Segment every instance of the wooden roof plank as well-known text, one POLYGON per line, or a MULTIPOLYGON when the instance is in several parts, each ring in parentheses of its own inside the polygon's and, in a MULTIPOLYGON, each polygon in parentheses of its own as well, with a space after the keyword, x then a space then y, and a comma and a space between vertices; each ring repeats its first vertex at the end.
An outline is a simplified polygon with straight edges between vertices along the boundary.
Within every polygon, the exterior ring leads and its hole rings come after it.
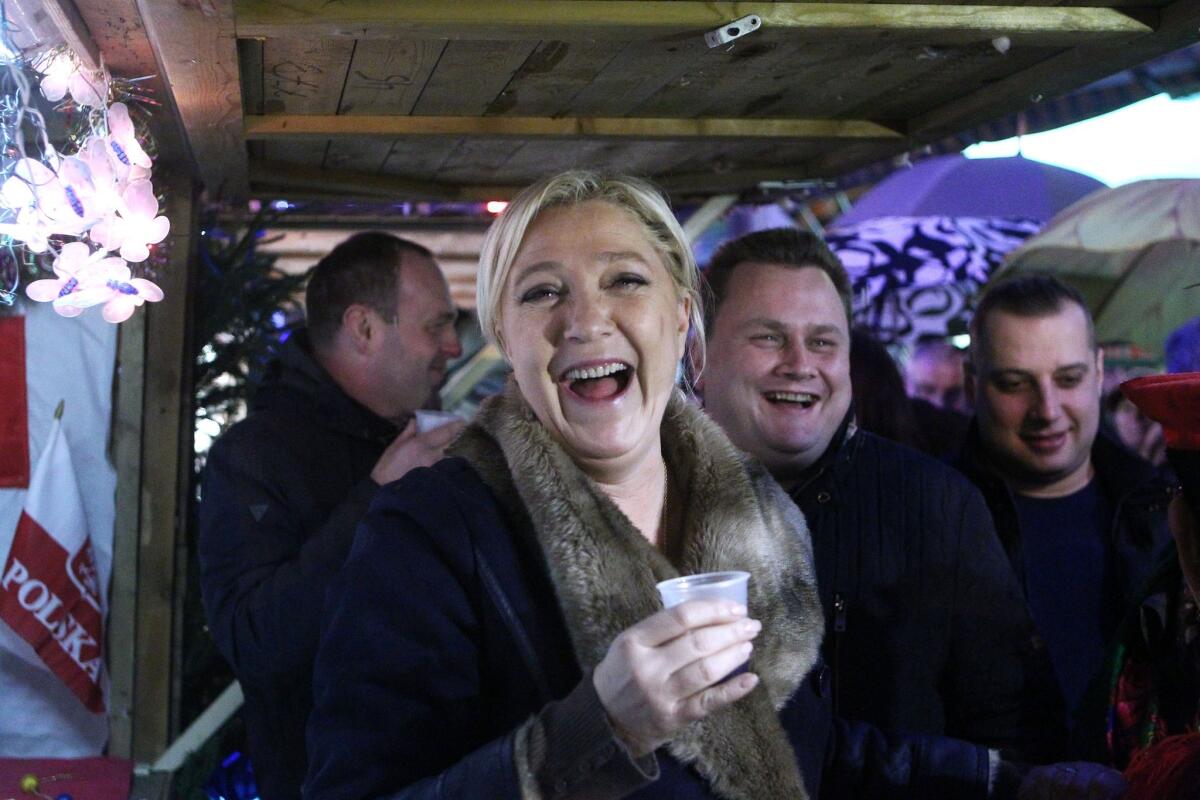
POLYGON ((451 114, 484 115, 534 49, 536 42, 451 41, 446 43, 441 57, 411 113, 434 116, 451 114))
POLYGON ((278 114, 245 117, 246 139, 298 139, 307 138, 433 136, 606 138, 667 139, 874 139, 895 140, 902 137, 897 131, 870 120, 705 118, 701 119, 563 117, 426 117, 307 115, 278 114))
POLYGON ((632 113, 639 104, 688 71, 691 64, 689 57, 700 57, 707 49, 699 39, 687 42, 665 41, 640 41, 627 43, 619 50, 609 64, 572 98, 569 112, 574 116, 624 116, 632 113))
POLYGON ((1033 67, 1015 73, 993 84, 910 120, 909 131, 914 137, 929 140, 954 133, 1010 113, 1014 113, 1045 97, 1053 97, 1142 63, 1156 56, 1196 43, 1200 38, 1200 4, 1192 0, 1177 0, 1160 11, 1159 23, 1154 33, 1121 43, 1099 43, 1077 47, 1045 60, 1033 67))
POLYGON ((422 199, 470 200, 501 199, 512 195, 520 187, 500 186, 447 185, 435 182, 414 180, 388 175, 375 175, 348 171, 344 172, 300 166, 290 163, 254 161, 249 167, 253 186, 288 192, 307 192, 309 196, 333 196, 376 197, 389 200, 422 199))
POLYGON ((338 110, 355 46, 353 41, 334 39, 279 38, 263 42, 264 110, 268 113, 295 114, 334 114, 338 110))
POLYGON ((586 89, 591 83, 619 54, 609 42, 579 42, 547 41, 539 44, 515 73, 487 110, 487 114, 521 116, 555 116, 567 113, 575 96, 586 89))
POLYGON ((63 38, 67 46, 89 70, 99 70, 101 63, 101 55, 99 49, 79 11, 71 0, 42 0, 42 9, 63 38))
POLYGON ((236 0, 239 37, 334 36, 357 38, 427 37, 452 39, 631 40, 701 33, 752 13, 761 17, 764 26, 754 36, 770 32, 821 31, 849 35, 877 36, 880 29, 922 32, 941 35, 968 34, 974 37, 1018 34, 1063 40, 1063 36, 1127 36, 1150 32, 1151 26, 1120 11, 1104 7, 1076 7, 782 2, 705 2, 701 0, 546 0, 498 3, 487 0, 407 0, 402 3, 381 3, 370 0, 236 0))
POLYGON ((243 110, 234 29, 232 0, 210 0, 198 4, 166 3, 138 0, 138 8, 162 73, 170 87, 197 174, 211 196, 244 197, 247 191, 247 159, 242 127, 243 110))
POLYGON ((446 46, 445 41, 408 39, 396 41, 368 40, 357 43, 345 80, 338 110, 340 114, 391 114, 406 115, 411 113, 446 46))

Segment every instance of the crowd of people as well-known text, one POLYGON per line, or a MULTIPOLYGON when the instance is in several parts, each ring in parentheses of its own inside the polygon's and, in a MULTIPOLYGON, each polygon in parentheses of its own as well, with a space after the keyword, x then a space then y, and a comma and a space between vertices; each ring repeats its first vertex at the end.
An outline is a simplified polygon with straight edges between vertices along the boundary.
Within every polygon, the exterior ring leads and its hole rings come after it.
POLYGON ((762 231, 725 243, 701 272, 667 202, 650 184, 631 178, 568 171, 522 190, 488 231, 479 261, 478 316, 484 335, 507 359, 511 379, 471 420, 418 431, 416 412, 429 406, 460 348, 447 285, 428 249, 383 233, 356 234, 316 265, 306 291, 307 330, 289 339, 248 417, 223 435, 209 454, 201 506, 201 578, 210 631, 243 685, 250 753, 263 800, 367 798, 1035 798, 1200 797, 1200 630, 1197 510, 1173 492, 1179 477, 1131 452, 1102 418, 1103 354, 1082 296, 1053 277, 1023 276, 988 287, 976 306, 968 352, 939 341, 919 344, 901 372, 885 347, 851 326, 851 285, 844 267, 817 236, 790 228, 762 231), (700 599, 664 610, 655 584, 677 576, 734 570, 751 573, 747 603, 700 599))

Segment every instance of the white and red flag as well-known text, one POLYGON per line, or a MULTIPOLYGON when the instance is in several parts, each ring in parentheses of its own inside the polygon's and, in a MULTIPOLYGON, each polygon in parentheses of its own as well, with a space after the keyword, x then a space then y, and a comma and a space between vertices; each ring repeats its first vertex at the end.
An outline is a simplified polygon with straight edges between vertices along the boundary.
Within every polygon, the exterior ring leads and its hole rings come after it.
POLYGON ((44 664, 60 679, 91 712, 105 711, 102 683, 103 604, 88 525, 67 440, 61 430, 60 405, 45 448, 32 475, 26 500, 0 580, 0 618, 33 648, 44 664))

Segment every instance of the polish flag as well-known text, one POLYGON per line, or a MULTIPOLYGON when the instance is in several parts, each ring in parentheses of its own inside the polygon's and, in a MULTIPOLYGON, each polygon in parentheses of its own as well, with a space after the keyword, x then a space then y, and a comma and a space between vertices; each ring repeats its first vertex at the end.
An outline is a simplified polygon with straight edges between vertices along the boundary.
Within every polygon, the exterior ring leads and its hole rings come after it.
POLYGON ((68 444, 61 430, 61 403, 45 448, 32 475, 28 493, 0 579, 0 619, 32 646, 45 665, 61 680, 89 710, 99 713, 105 709, 102 681, 103 606, 90 536, 68 444))

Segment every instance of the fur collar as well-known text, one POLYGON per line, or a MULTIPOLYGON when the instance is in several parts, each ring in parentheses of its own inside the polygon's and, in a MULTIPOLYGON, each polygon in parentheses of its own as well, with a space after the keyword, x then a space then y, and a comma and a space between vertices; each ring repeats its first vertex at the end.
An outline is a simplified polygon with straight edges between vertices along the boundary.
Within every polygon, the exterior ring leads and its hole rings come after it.
POLYGON ((528 524, 545 557, 580 667, 586 672, 597 666, 618 633, 662 608, 654 583, 682 574, 739 569, 751 572, 749 605, 752 616, 764 622, 750 666, 762 678, 759 686, 742 701, 684 729, 668 746, 671 753, 703 774, 719 796, 733 800, 765 798, 806 798, 795 757, 777 714, 815 662, 823 632, 823 619, 816 588, 808 530, 797 508, 760 465, 749 461, 734 448, 716 425, 678 394, 671 400, 662 425, 664 455, 676 486, 684 492, 684 543, 677 567, 654 549, 616 506, 556 444, 511 384, 505 393, 489 400, 450 452, 468 460, 505 506, 528 524))

